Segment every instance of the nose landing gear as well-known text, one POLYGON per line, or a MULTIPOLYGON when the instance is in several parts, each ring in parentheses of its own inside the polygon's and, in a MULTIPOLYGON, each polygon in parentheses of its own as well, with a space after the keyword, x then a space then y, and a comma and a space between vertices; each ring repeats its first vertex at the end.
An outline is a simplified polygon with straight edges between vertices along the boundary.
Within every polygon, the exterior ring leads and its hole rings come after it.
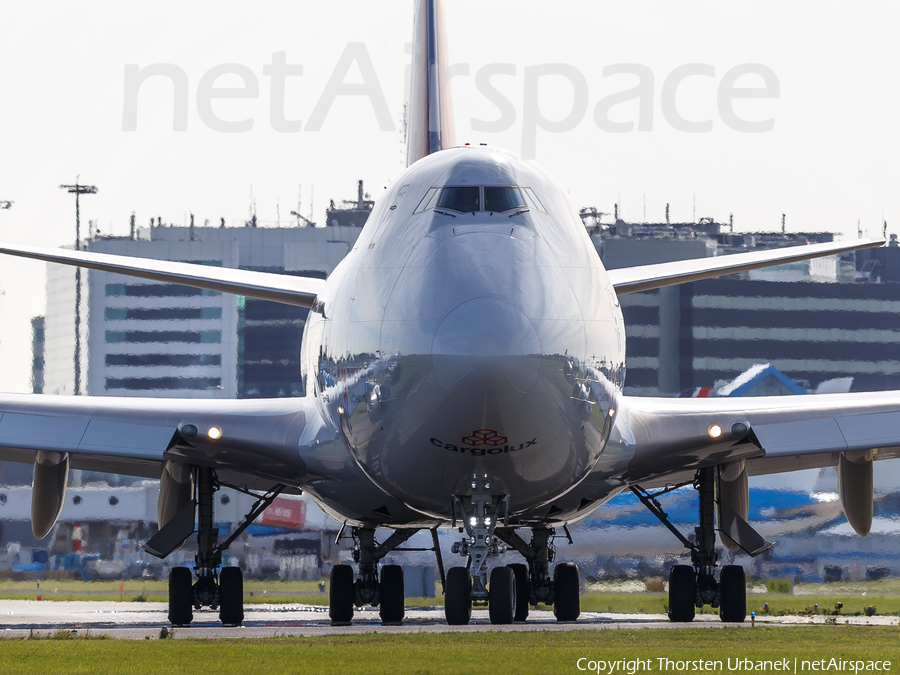
POLYGON ((466 510, 463 497, 455 495, 452 502, 454 526, 458 514, 463 523, 465 535, 460 541, 453 544, 451 552, 468 557, 467 567, 453 567, 448 571, 445 597, 445 614, 449 625, 461 625, 469 622, 472 606, 481 607, 488 606, 492 624, 508 624, 513 622, 516 612, 516 580, 514 571, 506 567, 498 567, 491 571, 488 584, 488 559, 507 551, 506 546, 494 535, 502 508, 504 519, 508 518, 509 504, 508 495, 491 493, 491 480, 482 474, 471 479, 470 511, 466 510))
POLYGON ((489 478, 482 476, 471 480, 471 509, 467 512, 462 496, 455 496, 453 502, 454 526, 457 515, 462 518, 466 535, 451 548, 452 552, 468 557, 467 567, 453 567, 448 571, 445 595, 445 615, 450 625, 464 625, 470 621, 472 607, 488 607, 491 624, 507 624, 526 621, 529 613, 529 605, 554 604, 554 613, 559 621, 576 621, 580 613, 580 583, 578 566, 570 563, 557 564, 551 577, 550 565, 555 555, 552 541, 554 529, 535 526, 531 543, 527 543, 508 524, 509 497, 505 494, 492 494, 489 478), (528 564, 517 563, 491 569, 488 582, 488 559, 503 553, 512 547, 524 556, 528 564), (498 526, 501 519, 505 526, 498 526))

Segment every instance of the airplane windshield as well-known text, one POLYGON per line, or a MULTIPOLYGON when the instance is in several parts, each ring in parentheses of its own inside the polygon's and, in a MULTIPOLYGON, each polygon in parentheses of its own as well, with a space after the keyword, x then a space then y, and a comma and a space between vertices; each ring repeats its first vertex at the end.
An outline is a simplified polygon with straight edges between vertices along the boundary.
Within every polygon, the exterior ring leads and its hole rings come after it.
POLYGON ((485 211, 496 211, 500 212, 520 207, 526 207, 520 187, 506 187, 484 186, 484 203, 485 211))
POLYGON ((480 210, 479 201, 479 188, 475 186, 468 186, 464 187, 446 187, 442 189, 438 200, 437 207, 450 209, 463 212, 474 212, 480 210))

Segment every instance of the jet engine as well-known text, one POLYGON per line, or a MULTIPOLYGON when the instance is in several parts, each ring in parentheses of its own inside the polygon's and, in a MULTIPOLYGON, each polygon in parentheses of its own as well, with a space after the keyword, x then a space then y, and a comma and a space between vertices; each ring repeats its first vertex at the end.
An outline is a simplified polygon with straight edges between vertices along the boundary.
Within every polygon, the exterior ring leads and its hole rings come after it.
POLYGON ((69 457, 68 453, 38 450, 35 457, 32 500, 32 513, 31 518, 33 534, 39 540, 47 536, 59 518, 65 499, 69 467, 69 457))
POLYGON ((841 453, 838 464, 838 479, 840 500, 845 517, 856 533, 861 536, 865 536, 870 532, 873 516, 874 495, 873 472, 873 458, 870 450, 863 450, 841 453))

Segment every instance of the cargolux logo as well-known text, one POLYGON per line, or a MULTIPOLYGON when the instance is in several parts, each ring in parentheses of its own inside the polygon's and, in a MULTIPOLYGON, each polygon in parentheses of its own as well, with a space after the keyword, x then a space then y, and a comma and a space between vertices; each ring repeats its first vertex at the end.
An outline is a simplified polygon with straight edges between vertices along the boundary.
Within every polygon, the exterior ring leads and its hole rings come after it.
POLYGON ((486 429, 473 431, 471 435, 461 439, 463 444, 471 446, 499 446, 508 443, 508 437, 500 436, 496 430, 486 429))
POLYGON ((471 447, 460 447, 453 444, 446 443, 436 438, 429 439, 433 446, 454 452, 478 456, 506 454, 519 451, 537 445, 537 438, 518 444, 508 444, 508 437, 499 436, 496 431, 485 429, 473 432, 472 436, 463 437, 462 442, 471 447))

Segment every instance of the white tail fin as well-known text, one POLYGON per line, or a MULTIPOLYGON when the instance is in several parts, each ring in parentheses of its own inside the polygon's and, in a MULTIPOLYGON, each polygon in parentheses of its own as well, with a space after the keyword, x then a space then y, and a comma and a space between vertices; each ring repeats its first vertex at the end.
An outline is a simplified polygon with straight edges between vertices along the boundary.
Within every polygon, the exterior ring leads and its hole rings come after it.
POLYGON ((407 145, 407 166, 432 153, 455 145, 451 101, 448 83, 446 37, 442 0, 416 0, 414 24, 411 86, 408 116, 407 145))

